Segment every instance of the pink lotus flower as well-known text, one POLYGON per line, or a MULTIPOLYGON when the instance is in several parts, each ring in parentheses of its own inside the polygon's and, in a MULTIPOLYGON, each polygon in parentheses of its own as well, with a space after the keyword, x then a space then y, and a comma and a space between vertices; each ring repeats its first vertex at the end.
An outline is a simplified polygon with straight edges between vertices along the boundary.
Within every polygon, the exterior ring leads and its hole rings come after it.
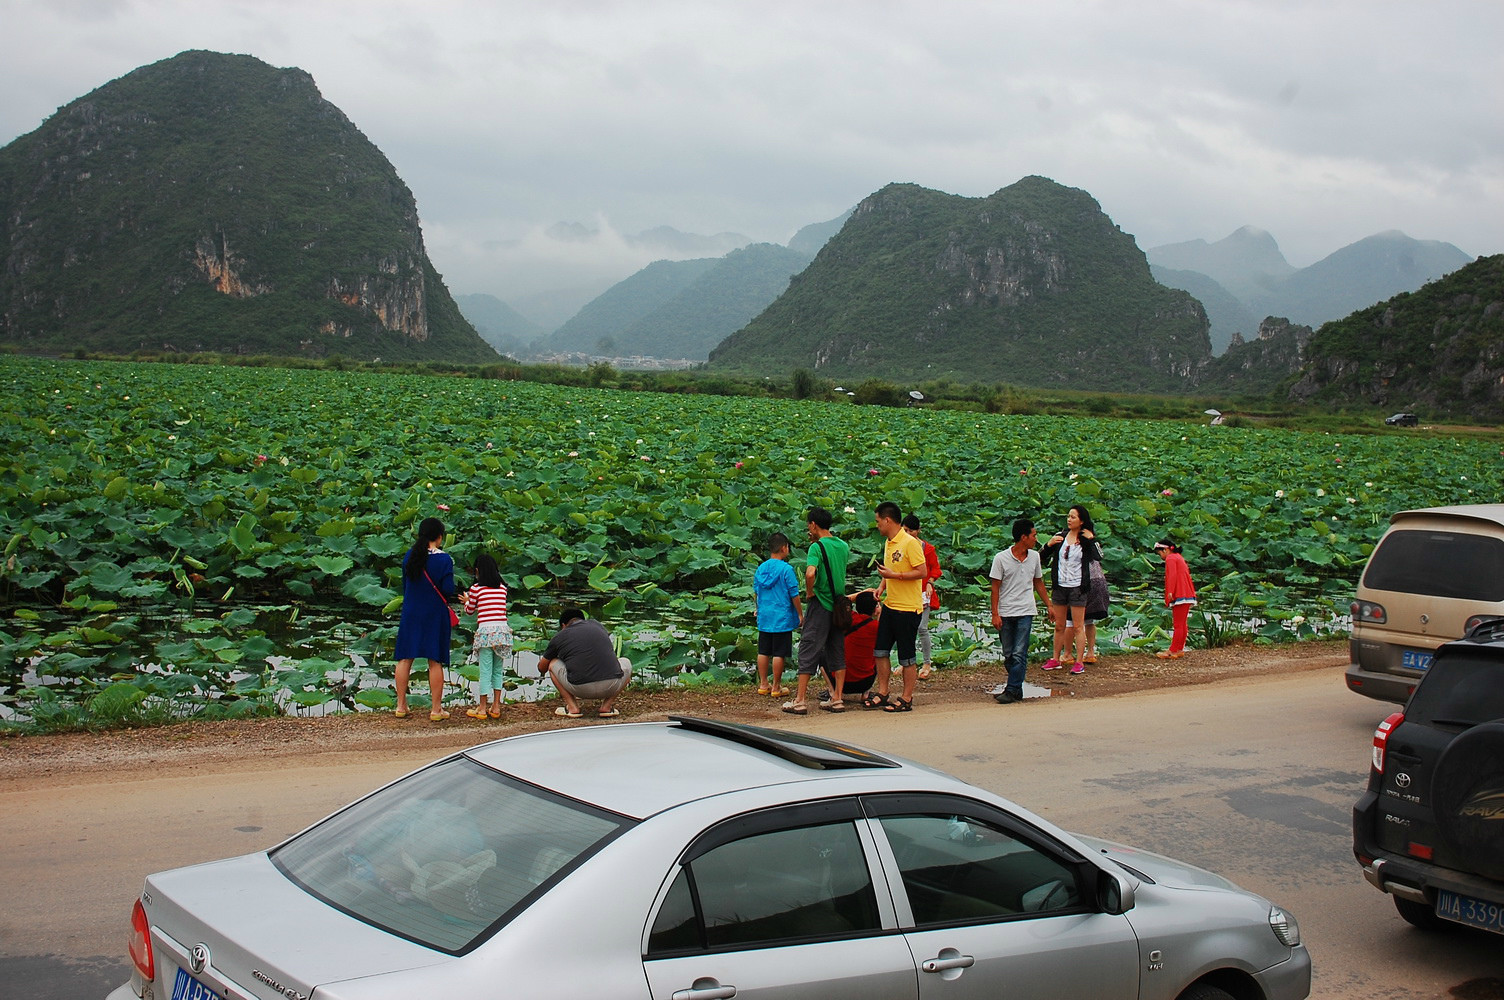
POLYGON ((735 468, 739 469, 743 468, 743 462, 737 461, 734 465, 735 468))
POLYGON ((1175 490, 1168 488, 1161 491, 1161 495, 1167 497, 1175 495, 1175 490))
POLYGON ((264 454, 258 454, 255 460, 258 465, 267 461, 268 456, 264 454))
POLYGON ((450 512, 450 506, 439 502, 436 506, 438 510, 446 512, 450 512))

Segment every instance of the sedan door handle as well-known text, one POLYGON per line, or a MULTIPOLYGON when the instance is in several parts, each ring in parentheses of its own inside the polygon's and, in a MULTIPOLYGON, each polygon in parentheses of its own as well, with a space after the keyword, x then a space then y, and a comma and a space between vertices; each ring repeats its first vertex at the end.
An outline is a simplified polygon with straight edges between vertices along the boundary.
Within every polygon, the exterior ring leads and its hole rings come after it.
POLYGON ((730 985, 722 986, 714 978, 704 978, 696 981, 690 989, 676 991, 671 994, 671 1000, 729 1000, 737 995, 737 988, 730 985))
POLYGON ((924 961, 921 967, 924 972, 931 973, 936 973, 954 969, 971 968, 975 963, 974 957, 969 955, 956 955, 952 957, 937 957, 924 961))

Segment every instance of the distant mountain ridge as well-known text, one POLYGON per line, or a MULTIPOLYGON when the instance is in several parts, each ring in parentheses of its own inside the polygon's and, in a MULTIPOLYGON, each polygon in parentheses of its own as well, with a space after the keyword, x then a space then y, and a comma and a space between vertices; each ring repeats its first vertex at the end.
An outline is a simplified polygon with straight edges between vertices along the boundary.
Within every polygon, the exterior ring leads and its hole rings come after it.
POLYGON ((1379 233, 1342 248, 1306 268, 1296 269, 1287 263, 1271 234, 1247 225, 1215 244, 1197 240, 1151 248, 1145 254, 1166 285, 1191 291, 1204 301, 1212 321, 1214 350, 1220 351, 1232 331, 1250 337, 1264 316, 1272 316, 1315 327, 1402 292, 1414 290, 1467 264, 1472 258, 1453 245, 1436 241, 1420 241, 1394 230, 1379 233), (1231 296, 1243 309, 1235 309, 1223 296, 1231 296))
POLYGON ((1210 357, 1207 314, 1192 296, 1153 280, 1143 254, 1087 193, 1041 177, 1027 177, 985 198, 964 198, 908 184, 891 184, 865 199, 781 297, 710 353, 711 368, 768 373, 803 367, 834 377, 941 378, 1125 390, 1183 388, 1185 379, 1210 357))
POLYGON ((323 99, 309 74, 299 69, 276 69, 253 57, 192 50, 131 72, 74 101, 0 151, 0 338, 30 349, 161 350, 484 361, 497 356, 462 316, 426 254, 413 196, 384 155, 334 106, 323 99))
POLYGON ((470 321, 482 338, 498 352, 516 358, 527 352, 532 341, 542 334, 542 329, 521 315, 507 303, 489 294, 455 295, 456 302, 466 319, 470 321))

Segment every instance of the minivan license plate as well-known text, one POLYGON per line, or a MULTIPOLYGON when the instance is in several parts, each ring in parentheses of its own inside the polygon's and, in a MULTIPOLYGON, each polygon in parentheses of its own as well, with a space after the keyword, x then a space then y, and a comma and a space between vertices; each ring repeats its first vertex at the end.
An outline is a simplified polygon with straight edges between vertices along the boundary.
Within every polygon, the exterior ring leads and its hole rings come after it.
POLYGON ((186 969, 178 968, 171 1000, 224 1000, 223 996, 189 974, 186 969))
POLYGON ((1491 903, 1443 890, 1438 890, 1435 912, 1441 918, 1504 935, 1504 904, 1491 903))
POLYGON ((1434 656, 1432 652, 1427 651, 1405 650, 1402 654, 1402 666, 1406 668, 1425 670, 1431 666, 1434 656))

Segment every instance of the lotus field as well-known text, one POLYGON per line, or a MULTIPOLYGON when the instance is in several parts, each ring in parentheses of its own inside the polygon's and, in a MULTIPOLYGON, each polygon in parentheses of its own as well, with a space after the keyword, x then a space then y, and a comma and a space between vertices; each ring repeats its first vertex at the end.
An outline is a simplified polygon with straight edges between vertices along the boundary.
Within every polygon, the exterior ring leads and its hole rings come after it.
MULTIPOLYGON (((770 531, 786 532, 802 568, 806 508, 829 507, 853 549, 852 586, 876 584, 871 561, 881 550, 871 511, 884 498, 918 513, 945 566, 937 661, 958 661, 984 643, 985 572, 1019 514, 1035 517, 1047 537, 1072 503, 1084 503, 1095 518, 1115 599, 1103 646, 1149 642, 1165 622, 1152 543, 1165 535, 1181 541, 1204 600, 1192 626, 1286 639, 1341 624, 1356 576, 1393 510, 1497 499, 1499 441, 1428 435, 1334 435, 1180 422, 1030 416, 567 388, 530 383, 370 373, 43 360, 0 358, 5 395, 0 638, 0 716, 80 726, 154 717, 211 716, 390 704, 391 644, 400 597, 400 562, 421 517, 442 518, 461 578, 482 549, 495 554, 511 591, 514 629, 527 649, 540 645, 563 602, 584 602, 616 632, 643 676, 690 684, 741 677, 756 639, 749 582, 770 531)), ((464 630, 456 635, 455 669, 463 662, 464 630)))

